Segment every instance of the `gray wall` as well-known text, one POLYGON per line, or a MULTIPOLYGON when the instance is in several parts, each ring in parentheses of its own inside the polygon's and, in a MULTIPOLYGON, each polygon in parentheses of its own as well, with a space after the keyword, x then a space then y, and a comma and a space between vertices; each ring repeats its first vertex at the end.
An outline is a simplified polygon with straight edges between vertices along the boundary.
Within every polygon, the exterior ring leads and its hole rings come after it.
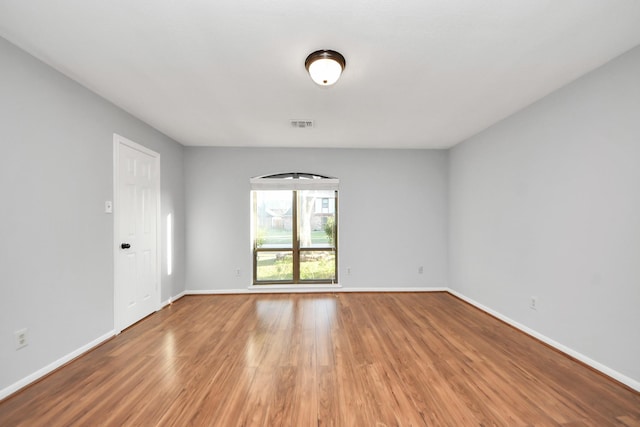
POLYGON ((339 205, 339 282, 344 288, 443 287, 447 286, 447 152, 435 150, 402 150, 187 148, 185 156, 187 231, 187 290, 246 290, 251 283, 252 266, 250 232, 250 177, 280 172, 311 172, 340 178, 339 205), (418 274, 419 265, 424 267, 424 274, 418 274), (240 278, 235 276, 236 268, 241 270, 240 278), (351 275, 346 274, 346 267, 351 268, 351 275))
POLYGON ((640 381, 640 47, 626 54, 452 149, 450 153, 450 288, 636 381, 640 381), (537 311, 528 308, 530 296, 539 297, 537 311))
POLYGON ((184 290, 184 257, 183 147, 0 38, 0 126, 1 132, 0 179, 0 290, 0 390, 9 386, 108 333, 113 329, 113 215, 104 214, 104 201, 113 199, 113 132, 117 133, 161 153, 161 175, 163 225, 168 213, 173 212, 175 219, 175 266, 173 276, 167 277, 164 255, 162 270, 162 300, 166 299, 184 290), (14 330, 28 327, 29 345, 17 352, 14 348, 14 330))

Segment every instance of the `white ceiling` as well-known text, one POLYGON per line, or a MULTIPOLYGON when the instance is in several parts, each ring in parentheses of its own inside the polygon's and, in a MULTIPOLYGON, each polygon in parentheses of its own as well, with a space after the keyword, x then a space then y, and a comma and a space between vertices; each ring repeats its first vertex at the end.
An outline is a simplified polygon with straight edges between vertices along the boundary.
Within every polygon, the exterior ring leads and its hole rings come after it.
POLYGON ((640 0, 261 0, 59 0, 0 0, 0 35, 184 145, 309 147, 444 148, 458 143, 640 43, 640 0), (334 49, 346 56, 346 69, 338 83, 327 89, 312 83, 303 65, 307 55, 317 49, 334 49), (293 129, 290 119, 314 119, 314 129, 293 129))

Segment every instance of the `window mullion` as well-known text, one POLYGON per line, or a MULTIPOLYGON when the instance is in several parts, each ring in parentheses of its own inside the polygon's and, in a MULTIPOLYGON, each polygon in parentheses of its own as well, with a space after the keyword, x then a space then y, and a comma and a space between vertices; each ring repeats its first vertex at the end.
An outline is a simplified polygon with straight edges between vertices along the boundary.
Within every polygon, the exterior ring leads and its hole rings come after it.
POLYGON ((293 279, 294 283, 300 283, 300 247, 299 236, 298 213, 298 193, 295 189, 293 192, 293 200, 292 204, 293 210, 292 217, 293 243, 292 241, 293 251, 293 279))

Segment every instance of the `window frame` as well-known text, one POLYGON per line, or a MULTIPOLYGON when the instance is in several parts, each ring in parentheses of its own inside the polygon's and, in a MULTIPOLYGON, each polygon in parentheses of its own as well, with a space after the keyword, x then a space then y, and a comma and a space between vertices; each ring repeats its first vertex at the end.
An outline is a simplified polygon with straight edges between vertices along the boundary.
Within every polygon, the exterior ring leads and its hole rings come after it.
POLYGON ((251 233, 252 259, 253 263, 252 270, 252 285, 257 286, 280 285, 334 285, 338 283, 338 196, 337 179, 314 174, 302 173, 288 173, 252 178, 251 202, 252 228, 251 233), (292 241, 291 248, 264 248, 258 247, 258 205, 257 196, 259 191, 276 191, 279 190, 292 191, 292 241), (300 247, 300 224, 298 220, 300 207, 299 193, 305 190, 329 190, 334 192, 334 219, 333 240, 330 246, 322 247, 300 247), (258 254, 267 252, 292 252, 292 278, 283 280, 258 280, 258 254), (310 252, 332 252, 334 256, 334 274, 332 279, 301 279, 301 254, 310 252), (307 182, 302 185, 296 185, 299 179, 307 182), (276 185, 265 185, 265 179, 276 185), (332 188, 325 188, 328 183, 332 188), (325 180, 331 180, 330 184, 325 180))

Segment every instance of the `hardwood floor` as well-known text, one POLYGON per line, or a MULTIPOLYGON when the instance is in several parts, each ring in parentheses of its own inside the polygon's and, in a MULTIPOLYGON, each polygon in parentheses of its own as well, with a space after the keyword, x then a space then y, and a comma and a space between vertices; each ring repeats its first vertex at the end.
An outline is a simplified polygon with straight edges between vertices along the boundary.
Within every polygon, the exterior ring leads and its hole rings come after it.
POLYGON ((0 426, 140 425, 149 426, 479 426, 640 426, 640 395, 543 345, 446 293, 398 293, 364 294, 324 294, 188 296, 148 318, 36 384, 0 403, 0 426))

